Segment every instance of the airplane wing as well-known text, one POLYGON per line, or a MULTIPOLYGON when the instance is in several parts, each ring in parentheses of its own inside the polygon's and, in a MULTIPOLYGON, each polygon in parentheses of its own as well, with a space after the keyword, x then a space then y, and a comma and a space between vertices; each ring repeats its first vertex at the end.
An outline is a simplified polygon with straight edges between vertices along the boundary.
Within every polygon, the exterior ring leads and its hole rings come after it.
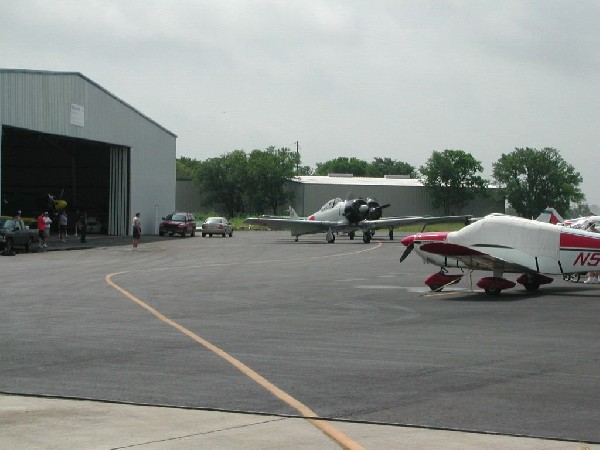
POLYGON ((309 234, 328 231, 329 229, 336 231, 340 225, 338 222, 310 220, 282 218, 263 216, 256 218, 248 218, 243 222, 250 224, 266 226, 275 229, 284 229, 291 230, 293 235, 309 234))
POLYGON ((470 218, 470 216, 441 216, 437 217, 429 216, 409 216, 407 217, 397 217, 383 218, 375 220, 365 220, 359 223, 360 228, 370 230, 374 229, 393 228, 399 226, 415 224, 428 224, 441 223, 464 222, 466 218, 470 218))
POLYGON ((535 272, 532 268, 524 265, 509 261, 475 249, 456 244, 444 242, 434 242, 421 245, 419 250, 455 259, 462 262, 468 267, 474 270, 487 270, 494 271, 494 269, 499 269, 503 272, 517 273, 521 272, 526 273, 531 273, 535 272))

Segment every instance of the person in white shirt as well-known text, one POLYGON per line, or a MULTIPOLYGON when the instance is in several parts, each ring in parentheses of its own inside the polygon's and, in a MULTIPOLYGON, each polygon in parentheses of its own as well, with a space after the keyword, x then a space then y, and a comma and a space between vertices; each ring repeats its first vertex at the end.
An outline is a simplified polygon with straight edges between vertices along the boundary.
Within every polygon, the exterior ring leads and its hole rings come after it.
POLYGON ((137 212, 134 217, 133 220, 133 249, 137 248, 140 240, 141 234, 141 227, 140 214, 141 213, 137 212))
POLYGON ((50 228, 53 221, 50 219, 49 214, 48 212, 44 212, 43 218, 46 226, 45 230, 45 234, 46 240, 50 235, 50 228))

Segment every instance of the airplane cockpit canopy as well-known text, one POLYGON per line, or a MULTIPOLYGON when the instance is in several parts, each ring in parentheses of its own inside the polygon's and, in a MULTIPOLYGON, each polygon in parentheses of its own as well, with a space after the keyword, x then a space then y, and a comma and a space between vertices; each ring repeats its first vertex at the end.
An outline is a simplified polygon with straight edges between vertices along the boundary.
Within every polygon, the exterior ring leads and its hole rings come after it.
POLYGON ((320 211, 324 211, 332 209, 334 206, 343 201, 339 197, 334 199, 329 200, 326 204, 324 204, 320 210, 320 211))

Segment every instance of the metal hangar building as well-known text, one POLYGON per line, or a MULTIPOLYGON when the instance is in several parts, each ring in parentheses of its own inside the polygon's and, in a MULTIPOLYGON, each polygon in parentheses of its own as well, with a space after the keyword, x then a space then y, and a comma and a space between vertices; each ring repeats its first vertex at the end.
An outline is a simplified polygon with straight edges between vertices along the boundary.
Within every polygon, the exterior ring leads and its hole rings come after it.
POLYGON ((131 233, 131 218, 136 211, 141 213, 143 233, 156 234, 160 218, 175 209, 175 191, 176 135, 79 72, 59 72, 0 69, 0 214, 13 215, 19 209, 24 216, 36 216, 48 209, 48 195, 66 200, 70 227, 75 223, 77 210, 97 218, 105 224, 105 233, 112 235, 126 235, 131 233))
MULTIPOLYGON (((432 201, 425 187, 420 180, 394 176, 381 178, 354 177, 348 174, 331 174, 327 176, 299 176, 286 184, 286 189, 294 193, 294 199, 289 203, 300 216, 306 216, 320 209, 327 200, 338 197, 343 200, 355 198, 374 198, 382 204, 391 203, 390 207, 384 211, 384 216, 427 215, 444 215, 443 209, 432 207, 432 201)), ((478 196, 461 211, 454 211, 454 214, 469 214, 475 216, 483 216, 495 212, 505 213, 504 200, 495 195, 496 188, 488 188, 488 196, 478 196)))

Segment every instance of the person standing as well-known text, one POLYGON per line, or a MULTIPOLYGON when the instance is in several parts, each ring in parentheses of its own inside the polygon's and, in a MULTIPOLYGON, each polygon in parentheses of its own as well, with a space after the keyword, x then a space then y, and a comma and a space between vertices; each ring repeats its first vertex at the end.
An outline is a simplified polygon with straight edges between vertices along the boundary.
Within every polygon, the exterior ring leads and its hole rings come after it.
POLYGON ((49 216, 49 214, 48 212, 44 212, 45 230, 45 235, 47 239, 48 239, 50 235, 50 231, 51 225, 53 221, 52 220, 49 216))
POLYGON ((47 247, 46 242, 46 232, 45 234, 46 227, 46 223, 44 217, 44 213, 40 213, 40 214, 37 218, 37 225, 39 237, 39 247, 41 248, 45 248, 47 247))
POLYGON ((61 242, 66 242, 67 229, 68 221, 67 215, 65 211, 63 210, 62 209, 59 215, 59 238, 61 242))
POLYGON ((83 211, 80 215, 78 220, 80 233, 80 242, 82 243, 86 243, 87 227, 87 213, 83 211))
POLYGON ((132 232, 133 238, 133 247, 135 250, 138 246, 140 240, 141 234, 141 227, 140 214, 141 213, 137 212, 134 217, 132 222, 133 228, 132 232))

